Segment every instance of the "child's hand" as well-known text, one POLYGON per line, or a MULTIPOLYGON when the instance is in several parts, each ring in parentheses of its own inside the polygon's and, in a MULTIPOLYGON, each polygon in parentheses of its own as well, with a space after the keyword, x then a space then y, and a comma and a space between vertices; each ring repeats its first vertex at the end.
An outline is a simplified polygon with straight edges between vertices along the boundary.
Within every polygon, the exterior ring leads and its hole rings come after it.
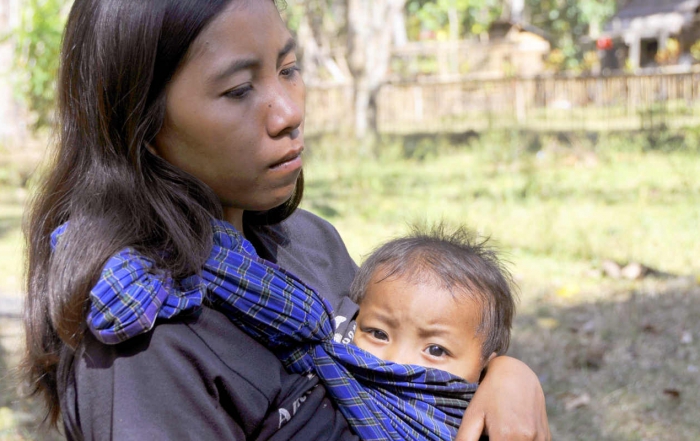
POLYGON ((501 355, 489 362, 486 374, 468 407, 455 441, 478 441, 482 434, 488 434, 490 441, 509 441, 513 440, 532 441, 551 441, 546 411, 544 394, 537 377, 529 367, 517 359, 501 355))

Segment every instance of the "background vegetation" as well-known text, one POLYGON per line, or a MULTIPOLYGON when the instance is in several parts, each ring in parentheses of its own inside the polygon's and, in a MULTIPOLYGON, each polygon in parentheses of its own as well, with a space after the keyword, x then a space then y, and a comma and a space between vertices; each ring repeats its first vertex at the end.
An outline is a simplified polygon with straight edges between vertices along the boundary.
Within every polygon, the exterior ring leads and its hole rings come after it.
POLYGON ((17 98, 26 104, 27 108, 31 110, 33 119, 32 124, 35 129, 42 129, 50 125, 52 118, 55 95, 55 83, 58 65, 61 38, 68 7, 73 3, 65 0, 25 0, 22 5, 19 23, 12 33, 2 37, 7 38, 14 38, 15 49, 14 74, 13 80, 16 86, 17 98))

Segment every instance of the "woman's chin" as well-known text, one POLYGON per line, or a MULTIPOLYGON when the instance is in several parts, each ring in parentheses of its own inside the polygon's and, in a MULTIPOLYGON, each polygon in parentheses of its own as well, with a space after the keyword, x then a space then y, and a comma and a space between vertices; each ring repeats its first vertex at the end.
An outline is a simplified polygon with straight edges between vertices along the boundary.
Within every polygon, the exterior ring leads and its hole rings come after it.
POLYGON ((281 189, 274 194, 269 196, 264 204, 256 204, 245 211, 263 212, 271 210, 276 208, 288 202, 294 195, 294 191, 296 187, 296 182, 287 188, 281 189))

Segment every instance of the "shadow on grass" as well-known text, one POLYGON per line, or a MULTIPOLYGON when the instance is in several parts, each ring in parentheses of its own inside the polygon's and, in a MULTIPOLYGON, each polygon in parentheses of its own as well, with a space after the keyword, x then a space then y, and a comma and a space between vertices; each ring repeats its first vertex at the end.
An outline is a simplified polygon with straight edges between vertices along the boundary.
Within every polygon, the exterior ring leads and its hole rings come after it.
POLYGON ((557 299, 544 299, 534 312, 520 315, 516 321, 511 355, 523 360, 539 375, 547 398, 549 419, 554 440, 661 440, 686 441, 697 440, 700 433, 700 420, 696 417, 700 405, 700 333, 697 325, 700 321, 700 290, 695 281, 677 279, 643 291, 613 295, 614 299, 570 306, 557 305, 557 299))

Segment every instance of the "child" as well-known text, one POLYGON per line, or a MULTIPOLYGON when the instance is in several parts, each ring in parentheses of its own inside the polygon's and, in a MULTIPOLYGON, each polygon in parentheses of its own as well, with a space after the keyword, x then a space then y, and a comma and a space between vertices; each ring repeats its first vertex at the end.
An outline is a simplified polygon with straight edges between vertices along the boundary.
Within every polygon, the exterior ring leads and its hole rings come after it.
POLYGON ((478 242, 464 227, 449 233, 441 223, 426 233, 415 228, 411 235, 388 242, 373 252, 360 268, 351 287, 351 298, 361 306, 356 322, 354 344, 382 359, 403 364, 411 364, 440 369, 466 379, 470 383, 478 382, 483 369, 494 356, 504 354, 508 348, 515 305, 511 275, 499 260, 494 250, 486 246, 486 241, 478 242))

